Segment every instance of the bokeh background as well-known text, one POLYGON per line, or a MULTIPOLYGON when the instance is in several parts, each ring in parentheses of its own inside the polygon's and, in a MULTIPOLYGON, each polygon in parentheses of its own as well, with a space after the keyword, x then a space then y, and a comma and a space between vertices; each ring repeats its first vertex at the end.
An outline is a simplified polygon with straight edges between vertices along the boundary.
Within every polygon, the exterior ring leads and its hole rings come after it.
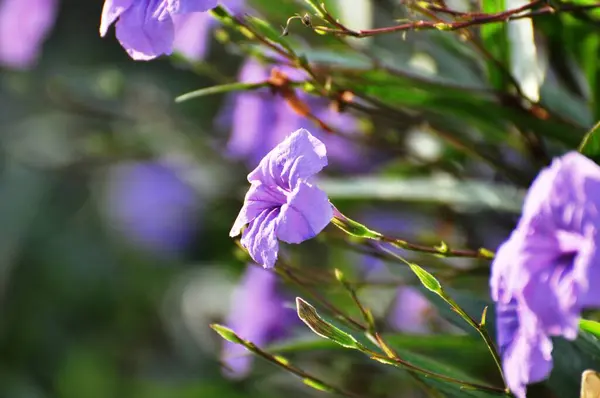
MULTIPOLYGON (((265 280, 228 235, 240 207, 247 184, 245 177, 260 157, 240 136, 272 148, 282 136, 301 126, 324 136, 313 123, 298 116, 276 97, 246 99, 220 94, 175 104, 174 98, 191 90, 236 80, 248 62, 244 51, 235 45, 236 36, 212 22, 207 34, 208 45, 203 59, 190 60, 181 54, 148 62, 132 62, 111 33, 103 39, 98 34, 102 0, 59 0, 56 23, 44 41, 38 59, 26 68, 0 67, 0 398, 79 398, 132 397, 149 398, 318 396, 322 394, 261 360, 237 378, 222 370, 223 342, 208 326, 212 322, 228 323, 235 314, 239 323, 260 322, 276 295, 280 308, 287 308, 285 324, 257 334, 265 345, 274 337, 307 338, 310 331, 289 317, 294 296, 302 292, 279 280, 265 280), (251 278, 262 279, 252 287, 247 286, 251 278)), ((470 118, 468 104, 446 125, 444 108, 431 115, 425 108, 392 120, 351 112, 326 116, 332 124, 370 138, 368 145, 358 141, 329 143, 330 167, 322 174, 323 186, 340 209, 381 231, 419 241, 494 249, 507 235, 518 216, 523 190, 543 160, 524 150, 510 127, 497 127, 503 138, 492 137, 488 126, 470 118), (484 144, 513 171, 507 176, 435 131, 440 124, 484 144)), ((360 295, 373 309, 385 330, 420 336, 441 332, 459 336, 465 333, 442 318, 416 287, 415 279, 396 263, 394 271, 329 229, 322 237, 284 250, 284 255, 311 275, 329 275, 334 266, 372 283, 360 295)), ((374 38, 357 43, 417 81, 430 80, 481 90, 489 88, 484 61, 437 32, 412 32, 374 38)), ((359 392, 376 391, 379 397, 427 396, 404 372, 385 370, 352 353, 319 349, 289 355, 315 374, 359 392)), ((548 108, 577 121, 578 133, 593 120, 576 80, 569 85, 547 63, 548 57, 540 44, 536 65, 545 75, 538 87, 548 108)), ((353 7, 336 6, 349 26, 363 27, 392 25, 396 19, 415 17, 398 1, 357 1, 353 7)), ((474 261, 429 259, 426 265, 452 281, 487 296, 487 267, 474 261)), ((279 26, 292 14, 305 12, 306 7, 293 1, 252 1, 246 10, 279 26)), ((293 24, 294 39, 306 46, 310 58, 333 63, 338 42, 305 31, 293 24)), ((479 375, 490 382, 499 382, 484 347, 464 346, 480 363, 479 375)), ((343 293, 330 280, 321 287, 334 303, 349 304, 343 293)), ((457 361, 441 349, 434 349, 444 361, 457 361)), ((549 153, 562 148, 549 142, 549 153)), ((345 67, 362 64, 349 58, 345 67)), ((407 89, 404 95, 419 97, 407 89)))

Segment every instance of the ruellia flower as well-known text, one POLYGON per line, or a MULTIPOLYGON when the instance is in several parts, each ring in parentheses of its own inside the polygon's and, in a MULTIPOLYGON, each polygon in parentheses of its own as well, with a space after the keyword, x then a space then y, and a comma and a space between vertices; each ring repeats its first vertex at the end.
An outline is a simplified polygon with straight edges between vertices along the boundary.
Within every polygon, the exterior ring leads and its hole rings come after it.
POLYGON ((299 129, 290 135, 266 155, 248 176, 251 186, 245 197, 244 204, 230 232, 231 237, 238 236, 244 226, 249 225, 242 233, 241 243, 248 251, 253 260, 267 268, 275 267, 279 245, 278 240, 290 243, 298 243, 316 236, 330 221, 333 215, 333 210, 326 194, 310 182, 313 176, 327 165, 326 149, 324 144, 304 129, 299 129))
POLYGON ((100 34, 103 38, 112 24, 116 22, 116 37, 131 57, 136 60, 149 60, 161 55, 168 55, 172 53, 175 36, 175 28, 174 17, 191 13, 204 12, 217 6, 219 0, 105 0, 100 25, 100 34))
POLYGON ((531 186, 525 199, 522 217, 510 237, 500 248, 492 266, 491 287, 492 297, 497 303, 498 333, 508 384, 520 397, 524 397, 526 384, 544 379, 549 373, 552 366, 550 354, 552 347, 549 336, 561 336, 571 340, 576 338, 580 314, 583 309, 600 305, 600 290, 591 288, 590 282, 600 279, 600 259, 598 255, 600 216, 600 167, 579 153, 572 152, 554 160, 550 166, 541 172, 531 186))
POLYGON ((155 253, 166 254, 175 254, 183 250, 193 237, 200 208, 198 198, 193 188, 181 179, 176 169, 163 162, 140 162, 122 163, 111 168, 107 176, 106 187, 106 214, 111 227, 117 229, 129 240, 137 246, 155 253))
POLYGON ((55 23, 58 6, 58 0, 0 0, 0 65, 16 69, 25 69, 33 66, 37 59, 44 41, 55 23))
MULTIPOLYGON (((267 270, 254 265, 250 264, 233 294, 230 311, 226 322, 227 326, 234 330, 238 336, 255 344, 260 347, 286 337, 290 334, 294 326, 299 323, 294 309, 285 306, 285 298, 280 288, 277 276, 272 270, 267 270)), ((225 373, 229 378, 242 378, 248 375, 251 369, 253 357, 243 346, 227 341, 223 348, 221 359, 226 366, 225 373)))

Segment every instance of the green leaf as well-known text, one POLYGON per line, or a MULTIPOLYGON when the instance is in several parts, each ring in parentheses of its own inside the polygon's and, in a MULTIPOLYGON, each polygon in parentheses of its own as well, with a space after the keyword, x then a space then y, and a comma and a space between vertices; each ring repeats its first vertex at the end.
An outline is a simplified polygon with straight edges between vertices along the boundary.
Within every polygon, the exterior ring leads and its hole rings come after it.
POLYGON ((580 388, 581 373, 588 369, 600 369, 600 343, 596 337, 585 332, 580 332, 578 337, 575 341, 571 341, 561 338, 553 338, 553 350, 552 354, 554 365, 549 378, 544 384, 548 386, 557 397, 574 397, 578 396, 580 388))
MULTIPOLYGON (((400 357, 419 364, 431 370, 476 382, 497 385, 501 384, 494 364, 486 348, 477 338, 461 335, 423 335, 401 334, 383 334, 383 339, 397 352, 400 357)), ((268 348, 269 352, 288 353, 329 350, 343 350, 340 346, 328 340, 321 339, 317 340, 304 338, 273 345, 268 348)), ((337 352, 331 355, 342 355, 337 352)))
POLYGON ((597 337, 600 337, 600 323, 598 322, 593 321, 584 319, 581 319, 579 325, 580 329, 593 335, 597 337))
POLYGON ((579 152, 589 157, 597 160, 600 159, 600 120, 585 136, 581 143, 579 147, 579 152))
POLYGON ((318 183, 331 199, 365 199, 414 202, 421 203, 425 202, 436 203, 453 206, 458 209, 491 209, 520 214, 525 191, 519 190, 510 185, 495 184, 479 181, 437 180, 429 178, 404 178, 396 177, 392 178, 380 177, 356 177, 351 179, 331 178, 321 178, 318 183))
POLYGON ((317 390, 326 392, 330 392, 331 393, 336 391, 332 389, 332 388, 317 381, 312 379, 305 378, 303 381, 304 384, 317 390))
MULTIPOLYGON (((483 24, 480 28, 480 33, 483 44, 487 51, 502 65, 508 70, 510 63, 510 44, 508 38, 507 23, 494 23, 492 24, 483 24)), ((486 60, 489 78, 493 87, 500 90, 505 90, 509 82, 507 76, 503 73, 495 62, 491 60, 486 60)), ((501 12, 506 10, 506 0, 483 0, 482 3, 483 12, 488 13, 494 13, 501 12)))
POLYGON ((478 130, 484 139, 492 143, 498 143, 506 141, 511 124, 524 131, 532 131, 542 136, 556 140, 570 146, 576 146, 584 132, 579 132, 576 126, 554 118, 543 120, 523 110, 501 103, 490 93, 449 84, 444 84, 425 79, 416 79, 395 75, 379 70, 370 70, 359 73, 346 74, 337 78, 337 83, 360 96, 376 99, 398 109, 407 108, 420 111, 428 118, 432 127, 439 131, 446 131, 451 124, 460 126, 460 138, 464 145, 474 146, 472 136, 464 132, 464 126, 468 125, 478 130))
POLYGON ((413 272, 419 279, 423 286, 429 290, 439 295, 443 296, 443 291, 440 283, 434 276, 418 265, 413 263, 408 263, 409 266, 413 272))
POLYGON ((214 330, 224 339, 230 342, 237 344, 243 344, 243 341, 237 336, 233 330, 224 326, 217 324, 211 324, 210 327, 214 330))
POLYGON ((315 13, 317 15, 322 18, 324 17, 324 14, 322 9, 318 0, 305 0, 305 1, 312 9, 315 13))
POLYGON ((289 53, 294 54, 294 51, 288 43, 286 39, 282 37, 282 33, 278 31, 265 21, 261 19, 251 16, 246 16, 246 20, 252 27, 266 38, 271 41, 280 45, 287 50, 289 53))
POLYGON ((354 337, 326 321, 320 316, 314 307, 298 296, 296 299, 297 313, 300 319, 316 334, 322 337, 330 340, 346 348, 361 350, 364 348, 354 337))
POLYGON ((377 232, 370 229, 364 225, 349 218, 337 211, 334 212, 334 217, 331 222, 336 226, 348 234, 352 236, 368 239, 380 240, 381 234, 377 232))
POLYGON ((176 97, 175 102, 178 103, 205 96, 226 93, 236 91, 246 91, 253 90, 268 86, 268 83, 264 82, 265 83, 233 83, 221 85, 213 86, 201 89, 186 93, 176 97))

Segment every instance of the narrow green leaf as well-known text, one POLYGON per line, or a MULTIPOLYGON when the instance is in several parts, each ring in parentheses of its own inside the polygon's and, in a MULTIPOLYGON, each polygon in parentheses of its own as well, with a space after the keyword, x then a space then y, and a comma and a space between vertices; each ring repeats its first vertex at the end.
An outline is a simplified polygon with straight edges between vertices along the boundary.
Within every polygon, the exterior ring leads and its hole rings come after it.
POLYGON ((300 297, 296 297, 297 313, 300 319, 316 334, 322 337, 330 340, 346 348, 361 350, 363 349, 362 345, 351 335, 343 331, 321 318, 315 308, 300 297))
POLYGON ((210 95, 219 94, 236 91, 246 91, 253 90, 268 86, 268 83, 244 83, 239 82, 227 84, 214 86, 201 89, 186 93, 176 97, 175 102, 180 103, 192 99, 210 95))
POLYGON ((317 390, 326 392, 330 392, 331 393, 336 391, 330 387, 319 382, 313 379, 306 378, 302 380, 304 384, 317 390))
POLYGON ((214 330, 224 339, 233 343, 238 344, 243 344, 243 341, 236 335, 234 331, 229 328, 226 327, 218 324, 211 324, 210 327, 214 330))
MULTIPOLYGON (((507 27, 507 23, 499 23, 495 24, 485 24, 481 26, 480 31, 481 38, 484 46, 489 53, 508 70, 510 63, 510 53, 507 27)), ((487 67, 490 81, 495 88, 501 90, 507 89, 508 81, 507 76, 502 72, 497 64, 491 60, 487 60, 487 67)), ((506 0, 482 0, 483 12, 488 13, 494 13, 501 12, 506 10, 506 0)))
POLYGON ((600 158, 600 120, 584 137, 579 147, 579 152, 591 158, 600 158))
POLYGON ((291 53, 294 54, 293 50, 286 40, 282 37, 282 33, 278 31, 265 21, 261 19, 251 16, 246 16, 246 20, 252 27, 266 38, 271 41, 280 45, 291 53))
POLYGON ((318 1, 316 0, 305 0, 306 3, 312 8, 316 15, 317 15, 320 17, 324 17, 324 14, 322 9, 318 1))
MULTIPOLYGON (((411 178, 362 177, 353 179, 330 178, 321 178, 318 183, 331 199, 362 199, 416 202, 438 203, 470 210, 477 209, 491 209, 514 213, 520 213, 525 192, 509 185, 494 184, 480 181, 437 180, 429 178, 411 178)), ((356 226, 356 231, 352 230, 348 232, 359 235, 363 232, 360 227, 360 223, 353 224, 346 227, 356 226)))
POLYGON ((418 265, 413 263, 409 263, 409 266, 413 272, 419 279, 423 286, 429 290, 443 297, 443 291, 440 283, 434 276, 418 265))
POLYGON ((482 312, 481 319, 479 325, 481 327, 485 327, 486 323, 486 321, 488 306, 484 307, 484 308, 482 312))
POLYGON ((600 323, 598 322, 593 321, 584 319, 581 319, 579 325, 580 329, 594 335, 595 336, 599 338, 600 338, 600 323))
POLYGON ((336 209, 334 212, 334 218, 332 219, 332 223, 339 228, 348 234, 352 236, 368 239, 380 240, 381 234, 375 231, 371 230, 366 226, 355 221, 347 217, 338 211, 336 209))

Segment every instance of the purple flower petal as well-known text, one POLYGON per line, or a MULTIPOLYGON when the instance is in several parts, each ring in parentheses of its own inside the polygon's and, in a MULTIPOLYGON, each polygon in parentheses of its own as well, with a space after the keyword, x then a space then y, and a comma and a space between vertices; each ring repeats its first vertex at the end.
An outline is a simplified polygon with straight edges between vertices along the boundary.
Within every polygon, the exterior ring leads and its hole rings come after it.
POLYGON ((266 210, 281 206, 286 200, 285 195, 262 184, 252 184, 246 195, 243 206, 230 231, 230 236, 233 237, 239 235, 243 227, 248 224, 266 210))
POLYGON ((218 0, 167 0, 169 12, 175 14, 180 14, 196 12, 202 12, 207 11, 217 6, 219 2, 218 0))
POLYGON ((58 5, 57 0, 2 0, 0 4, 0 64, 12 68, 24 69, 33 66, 37 58, 44 40, 47 36, 55 22, 58 5))
POLYGON ((182 14, 173 15, 173 20, 175 28, 175 32, 173 46, 175 50, 181 53, 187 58, 191 60, 200 60, 205 58, 208 48, 209 35, 211 30, 215 23, 215 21, 209 13, 198 13, 182 14))
POLYGON ((499 303, 496 308, 497 318, 498 339, 503 363, 503 368, 508 385, 512 392, 519 398, 526 398, 526 385, 540 381, 548 377, 552 368, 552 343, 549 337, 545 335, 535 323, 535 317, 518 307, 516 299, 507 304, 499 303))
POLYGON ((173 22, 167 10, 167 5, 164 0, 148 0, 135 2, 124 12, 120 15, 119 20, 116 25, 116 35, 118 40, 132 58, 136 60, 149 60, 161 55, 172 53, 172 45, 174 38, 174 29, 173 22))
POLYGON ((279 245, 276 235, 279 220, 278 217, 280 208, 265 209, 255 218, 250 222, 248 227, 242 234, 241 244, 247 249, 251 257, 258 263, 262 265, 266 268, 274 268, 277 257, 279 245))
POLYGON ((100 34, 103 38, 107 32, 109 27, 134 3, 134 0, 105 0, 103 7, 100 26, 100 34))
POLYGON ((299 129, 287 137, 286 140, 276 147, 263 158, 258 167, 247 176, 250 182, 257 181, 261 181, 266 184, 273 184, 292 189, 296 185, 299 180, 308 178, 319 172, 327 164, 326 149, 324 144, 313 136, 305 129, 299 129))
POLYGON ((277 237, 281 240, 288 243, 299 243, 315 236, 328 225, 333 216, 333 211, 326 194, 321 190, 305 182, 302 181, 297 184, 295 189, 289 197, 287 203, 282 206, 279 218, 277 233, 277 237))

